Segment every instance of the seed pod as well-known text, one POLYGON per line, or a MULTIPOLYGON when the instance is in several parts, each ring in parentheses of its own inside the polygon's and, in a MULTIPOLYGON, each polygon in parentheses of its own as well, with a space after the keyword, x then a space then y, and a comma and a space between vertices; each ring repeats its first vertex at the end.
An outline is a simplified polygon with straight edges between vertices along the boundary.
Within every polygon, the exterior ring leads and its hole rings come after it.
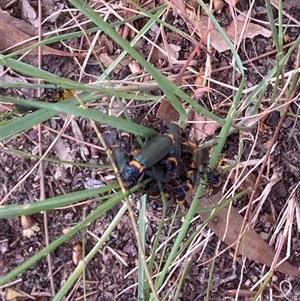
POLYGON ((40 229, 38 226, 38 223, 36 223, 32 216, 26 215, 22 215, 21 218, 21 226, 23 230, 23 236, 29 238, 32 236, 34 236, 38 233, 35 233, 41 230, 40 229))
POLYGON ((72 260, 74 265, 77 266, 79 262, 83 259, 83 255, 82 244, 83 243, 79 242, 73 247, 72 256, 72 260))

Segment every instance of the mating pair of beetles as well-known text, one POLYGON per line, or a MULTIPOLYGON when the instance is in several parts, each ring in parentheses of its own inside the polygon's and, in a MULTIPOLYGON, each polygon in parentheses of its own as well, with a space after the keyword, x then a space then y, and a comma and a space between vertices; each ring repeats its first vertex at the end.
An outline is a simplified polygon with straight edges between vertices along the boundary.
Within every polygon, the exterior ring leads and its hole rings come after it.
MULTIPOLYGON (((130 135, 124 131, 120 135, 120 144, 113 147, 113 155, 125 187, 129 189, 140 182, 145 176, 154 179, 148 186, 149 197, 156 199, 160 197, 160 191, 157 183, 161 182, 166 196, 174 197, 177 203, 184 203, 186 192, 190 190, 196 185, 200 175, 200 169, 204 170, 209 157, 208 149, 199 149, 195 143, 188 141, 182 137, 182 133, 178 124, 172 122, 165 127, 166 131, 150 140, 139 150, 134 145, 132 141, 130 143, 130 135)), ((216 193, 222 182, 220 176, 211 171, 206 173, 208 178, 208 182, 210 193, 216 193)), ((146 125, 151 126, 151 124, 146 125)))

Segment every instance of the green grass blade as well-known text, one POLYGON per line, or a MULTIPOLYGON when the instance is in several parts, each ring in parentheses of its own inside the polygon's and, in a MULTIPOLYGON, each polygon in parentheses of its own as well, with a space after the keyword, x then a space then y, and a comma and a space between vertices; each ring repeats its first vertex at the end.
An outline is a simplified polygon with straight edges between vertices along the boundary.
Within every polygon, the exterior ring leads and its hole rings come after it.
POLYGON ((16 104, 39 108, 43 108, 43 110, 36 111, 20 118, 12 123, 2 126, 0 133, 0 140, 5 139, 15 134, 21 130, 29 128, 36 124, 40 123, 55 115, 61 112, 72 114, 94 120, 94 121, 127 131, 133 134, 144 137, 154 137, 158 133, 141 125, 133 123, 124 119, 113 116, 110 116, 93 109, 84 109, 69 105, 68 102, 73 100, 78 101, 74 98, 57 103, 50 103, 32 100, 28 101, 7 97, 2 97, 3 100, 16 104), (44 110, 46 109, 51 110, 51 111, 44 110))
MULTIPOLYGON (((138 222, 139 229, 139 233, 141 241, 142 247, 143 245, 143 250, 145 250, 146 234, 146 208, 147 194, 144 194, 140 199, 141 207, 139 211, 139 224, 138 222)), ((140 253, 139 252, 138 269, 138 297, 142 299, 142 301, 145 297, 145 271, 140 257, 140 253)))
POLYGON ((78 191, 64 195, 62 195, 29 204, 19 205, 5 205, 1 206, 0 219, 8 218, 23 215, 29 215, 53 209, 54 208, 58 208, 69 205, 76 202, 81 201, 100 194, 110 191, 119 187, 120 186, 116 183, 112 184, 97 188, 88 190, 78 191))

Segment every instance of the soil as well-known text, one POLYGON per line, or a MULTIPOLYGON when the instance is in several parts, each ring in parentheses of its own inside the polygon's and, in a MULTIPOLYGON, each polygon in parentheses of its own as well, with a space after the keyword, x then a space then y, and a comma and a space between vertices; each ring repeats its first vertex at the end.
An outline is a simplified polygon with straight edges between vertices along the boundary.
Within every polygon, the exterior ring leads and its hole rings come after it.
MULTIPOLYGON (((103 249, 96 254, 86 269, 86 286, 87 300, 137 300, 137 273, 138 249, 129 216, 125 214, 117 228, 112 232, 103 249)), ((288 114, 280 128, 275 149, 271 156, 271 170, 280 172, 281 180, 273 186, 267 200, 262 207, 260 222, 254 226, 258 233, 267 233, 268 238, 274 233, 276 225, 274 218, 279 218, 288 198, 299 182, 300 176, 300 142, 299 99, 291 104, 288 114), (268 218, 272 221, 265 222, 264 218, 268 218), (272 223, 269 228, 265 225, 272 223)), ((209 301, 234 300, 235 290, 241 287, 238 300, 243 301, 251 300, 252 296, 249 290, 262 276, 263 264, 249 260, 243 261, 239 257, 234 267, 232 263, 234 250, 222 243, 215 264, 209 301)), ((30 237, 23 237, 20 218, 0 219, 0 266, 1 276, 6 274, 46 246, 44 217, 42 213, 31 216, 41 229, 30 237)), ((37 129, 33 128, 4 142, 5 150, 1 148, 0 159, 0 199, 2 200, 37 163, 37 159, 28 157, 7 150, 11 148, 37 154, 39 142, 37 129)), ((51 267, 56 293, 75 269, 74 259, 74 248, 81 250, 83 241, 86 253, 92 249, 122 206, 122 202, 118 204, 87 227, 85 233, 77 235, 51 253, 51 267)), ((113 182, 112 174, 106 170, 46 162, 44 166, 45 192, 47 198, 113 182)), ((190 257, 189 268, 178 300, 185 301, 204 300, 207 290, 209 275, 219 238, 211 233, 208 228, 201 234, 208 237, 209 243, 205 248, 197 250, 190 257)), ((62 149, 69 148, 70 157, 64 159, 76 162, 109 165, 109 161, 102 146, 88 121, 75 117, 74 121, 82 132, 84 143, 71 139, 74 135, 75 125, 69 126, 60 140, 60 145, 48 155, 55 159, 62 149)), ((250 88, 260 83, 262 79, 276 64, 276 53, 255 59, 274 49, 273 39, 259 35, 251 39, 247 38, 238 52, 243 61, 254 59, 244 64, 247 81, 246 87, 250 88)), ((67 229, 75 225, 99 206, 99 201, 92 200, 76 206, 69 206, 63 209, 47 211, 49 241, 53 241, 67 229)), ((45 257, 18 276, 19 281, 13 287, 33 296, 38 300, 52 300, 47 257, 45 257)), ((259 159, 265 155, 268 144, 274 135, 280 118, 279 111, 274 111, 259 127, 251 128, 245 141, 242 159, 247 160, 252 151, 251 159, 259 159), (253 150, 253 138, 257 135, 258 139, 253 150)), ((40 197, 40 170, 36 168, 19 187, 7 198, 5 204, 26 204, 38 201, 40 197)), ((212 79, 225 84, 238 86, 241 78, 230 66, 232 59, 231 51, 219 53, 214 50, 212 58, 212 79), (220 67, 224 70, 215 73, 220 67)), ((269 286, 274 291, 273 300, 300 300, 300 279, 276 271, 269 286)), ((43 68, 55 74, 77 80, 80 70, 74 59, 51 55, 43 56, 43 68)), ((214 92, 212 98, 203 100, 207 108, 220 116, 225 116, 231 104, 232 89, 212 83, 210 87, 214 92)), ((151 253, 152 240, 156 232, 162 212, 162 201, 150 199, 147 203, 146 255, 151 253)), ((42 125, 42 147, 45 151, 54 140, 56 133, 63 127, 66 115, 60 114, 42 125)), ((174 233, 181 228, 182 220, 177 218, 173 224, 172 218, 178 205, 170 200, 166 216, 171 218, 165 222, 159 242, 164 243, 170 232, 174 233)), ((291 234, 289 262, 295 267, 300 267, 299 224, 294 220, 291 234)), ((179 59, 186 59, 195 45, 174 33, 166 31, 166 37, 169 43, 180 47, 179 59)), ((228 139, 224 148, 225 158, 232 160, 239 154, 239 134, 232 134, 228 139)), ((86 67, 82 82, 86 83, 97 78, 101 72, 99 63, 90 61, 86 67)), ((118 142, 118 133, 116 129, 99 125, 109 147, 118 142)), ((120 50, 108 37, 102 37, 102 47, 107 54, 112 57, 120 50)), ((253 9, 261 21, 268 21, 263 1, 255 1, 253 9)), ((225 5, 217 19, 226 27, 232 20, 229 8, 225 5)), ((188 28, 179 16, 170 12, 166 21, 176 23, 180 29, 188 33, 188 28)), ((127 67, 118 69, 110 75, 110 80, 123 79, 132 71, 127 67)), ((300 22, 300 11, 288 1, 284 1, 286 11, 300 22)), ((79 282, 69 300, 80 300, 84 292, 82 282, 79 282)), ((179 266, 164 289, 175 291, 173 286, 183 267, 179 266)), ((287 27, 287 34, 291 42, 300 34, 299 27, 287 27)), ((273 91, 271 85, 266 92, 262 110, 270 106, 273 91)), ((148 110, 134 108, 141 102, 131 105, 130 114, 142 117, 148 110)), ((187 239, 195 232, 201 222, 199 216, 190 226, 187 233, 187 239)), ((294 70, 297 53, 293 53, 286 65, 286 71, 294 70)), ((234 202, 236 209, 242 209, 250 199, 246 196, 234 202)), ((145 40, 137 49, 147 57, 150 48, 145 40)), ((15 17, 22 18, 18 1, 10 8, 15 17)), ((205 61, 207 53, 203 51, 195 58, 200 67, 205 61)), ((248 1, 241 1, 236 5, 240 11, 248 12, 248 1)), ((61 13, 57 22, 62 25, 69 17, 67 13, 61 13)), ((44 24, 46 31, 54 30, 54 23, 48 22, 44 24)), ((179 213, 187 213, 189 204, 180 205, 179 213)), ((138 197, 133 206, 134 212, 138 214, 140 203, 138 197)), ((80 41, 75 38, 69 41, 73 47, 79 46, 80 41)), ((58 43, 51 46, 66 51, 68 50, 62 44, 58 43)), ((271 300, 267 290, 263 294, 262 300, 271 300)), ((178 74, 179 69, 173 68, 167 74, 178 74)), ((168 253, 172 245, 170 240, 165 252, 168 253)), ((14 91, 4 90, 4 94, 14 94, 14 91)), ((285 258, 286 247, 281 254, 285 258)), ((288 23, 288 18, 284 17, 284 23, 288 23)), ((259 170, 253 172, 256 178, 259 170)), ((28 297, 20 300, 33 300, 28 297)), ((166 58, 159 58, 161 63, 166 58)), ((152 93, 161 94, 160 90, 152 93)), ((158 253, 158 258, 164 255, 158 253)))

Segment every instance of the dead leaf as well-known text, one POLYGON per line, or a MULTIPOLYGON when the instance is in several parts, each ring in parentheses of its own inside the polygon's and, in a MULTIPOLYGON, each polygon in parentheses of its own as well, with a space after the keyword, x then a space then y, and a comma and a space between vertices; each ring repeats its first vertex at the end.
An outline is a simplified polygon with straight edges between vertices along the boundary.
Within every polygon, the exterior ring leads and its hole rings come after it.
MULTIPOLYGON (((214 27, 210 33, 210 40, 211 46, 219 52, 223 52, 230 49, 227 44, 218 31, 214 27)), ((249 23, 242 39, 248 38, 252 38, 260 34, 261 35, 267 37, 271 37, 271 31, 259 25, 253 23, 249 23)), ((235 35, 238 42, 245 22, 241 21, 237 21, 236 25, 237 31, 235 33, 235 26, 233 22, 228 26, 224 29, 227 35, 233 43, 235 40, 235 35)), ((194 26, 197 33, 200 37, 207 31, 208 27, 208 17, 204 16, 200 16, 200 20, 194 19, 190 19, 194 26)))
MULTIPOLYGON (((69 144, 60 138, 57 141, 53 147, 53 149, 55 152, 58 158, 63 161, 74 161, 74 159, 72 155, 71 154, 71 150, 69 144)), ((71 164, 64 164, 62 165, 66 168, 64 169, 70 168, 71 170, 72 166, 71 164)))
MULTIPOLYGON (((247 28, 243 37, 243 39, 248 38, 252 39, 253 38, 258 35, 261 35, 265 37, 270 37, 271 35, 271 31, 257 24, 252 23, 248 23, 247 28)), ((225 31, 226 31, 228 37, 230 38, 233 43, 236 35, 237 36, 237 40, 239 40, 243 28, 245 24, 245 22, 241 21, 237 21, 237 32, 235 32, 235 28, 234 21, 233 23, 232 21, 230 25, 226 27, 225 31)))
POLYGON ((206 116, 200 115, 196 112, 194 112, 193 122, 194 120, 195 122, 193 128, 194 132, 194 136, 197 141, 203 141, 209 136, 213 135, 216 131, 221 125, 206 116))
POLYGON ((194 84, 198 86, 203 86, 204 82, 204 78, 203 74, 205 74, 205 67, 203 66, 202 65, 195 80, 195 83, 194 84))
POLYGON ((156 117, 167 122, 178 121, 179 117, 179 116, 178 112, 174 109, 173 105, 166 99, 163 99, 161 103, 157 112, 156 117))
POLYGON ((156 48, 153 49, 150 59, 150 62, 153 64, 157 64, 157 63, 159 60, 169 62, 170 64, 171 65, 176 64, 179 62, 177 60, 179 56, 179 52, 181 49, 181 47, 174 44, 170 44, 164 45, 166 44, 162 43, 158 46, 164 51, 163 53, 160 49, 156 48))
POLYGON ((174 44, 166 44, 162 43, 159 45, 167 54, 167 56, 163 56, 160 58, 167 59, 168 56, 171 60, 170 63, 171 65, 178 62, 177 61, 177 60, 179 56, 179 52, 181 49, 181 47, 174 44))
MULTIPOLYGON (((102 64, 107 68, 113 64, 115 62, 116 56, 110 56, 106 53, 101 53, 100 55, 99 53, 99 58, 102 64)), ((128 65, 132 59, 129 59, 129 56, 127 56, 112 70, 116 73, 120 72, 124 67, 128 65)))
MULTIPOLYGON (((208 227, 221 239, 227 244, 235 248, 236 243, 239 238, 240 230, 243 223, 243 218, 232 206, 229 210, 228 206, 224 208, 208 223, 208 227)), ((249 229, 241 239, 240 247, 238 253, 249 259, 266 265, 270 267, 272 264, 275 254, 272 248, 253 230, 249 229)), ((293 276, 300 277, 300 270, 294 267, 286 261, 276 268, 279 272, 293 276)), ((200 203, 202 208, 218 204, 219 201, 222 197, 222 193, 220 192, 215 195, 208 197, 203 197, 200 203)), ((201 212, 200 215, 203 220, 205 220, 210 217, 210 212, 201 212)))
MULTIPOLYGON (((32 41, 23 43, 22 42, 30 39, 37 34, 35 28, 26 22, 19 19, 13 17, 6 12, 0 9, 0 34, 1 38, 0 49, 1 52, 7 52, 9 48, 9 52, 16 51, 32 45, 38 41, 36 40, 32 41), (22 45, 18 44, 22 43, 22 45)), ((42 54, 45 55, 51 54, 61 56, 67 56, 72 57, 76 56, 79 57, 83 57, 87 55, 84 53, 70 53, 62 51, 52 48, 48 46, 42 46, 42 54)), ((30 54, 37 55, 37 47, 30 52, 30 54)))
MULTIPOLYGON (((15 28, 25 33, 30 36, 33 36, 37 34, 37 32, 35 28, 26 22, 23 21, 19 19, 13 17, 7 12, 3 10, 0 10, 0 21, 4 23, 9 24, 15 28)), ((2 50, 3 46, 1 44, 1 48, 0 50, 2 50)), ((0 30, 2 31, 1 27, 0 30)))
POLYGON ((275 220, 273 216, 274 215, 272 215, 268 213, 264 213, 261 218, 262 222, 266 224, 274 225, 275 224, 275 220))
POLYGON ((272 138, 270 139, 264 143, 263 144, 262 143, 263 149, 267 150, 271 148, 273 146, 274 142, 272 138))
POLYGON ((188 18, 187 17, 185 6, 185 1, 181 0, 170 0, 171 4, 172 2, 173 4, 177 10, 180 14, 181 16, 182 14, 184 18, 188 18))

